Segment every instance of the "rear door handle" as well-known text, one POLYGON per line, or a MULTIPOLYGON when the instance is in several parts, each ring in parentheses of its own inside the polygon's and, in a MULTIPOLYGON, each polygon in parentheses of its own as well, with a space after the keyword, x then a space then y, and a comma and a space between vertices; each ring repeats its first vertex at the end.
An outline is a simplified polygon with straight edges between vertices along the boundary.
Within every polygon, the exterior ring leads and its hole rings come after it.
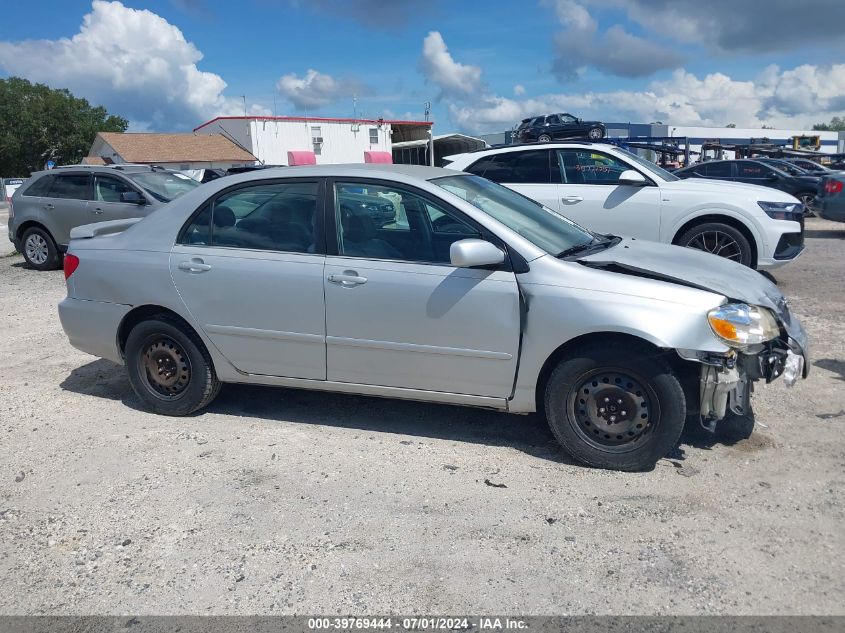
POLYGON ((104 211, 100 208, 95 208, 94 210, 93 208, 93 213, 96 214, 102 214, 103 212, 104 211))
POLYGON ((48 203, 44 205, 44 208, 51 210, 55 208, 53 204, 52 203, 48 203))
POLYGON ((195 258, 189 261, 183 261, 178 264, 178 269, 194 273, 205 272, 211 270, 211 266, 204 263, 200 258, 195 258))
POLYGON ((343 274, 332 274, 327 277, 328 281, 345 287, 349 287, 361 285, 367 282, 367 277, 358 276, 354 271, 347 271, 343 274))
POLYGON ((566 196, 561 198, 561 201, 565 204, 574 204, 583 201, 583 197, 579 196, 566 196))

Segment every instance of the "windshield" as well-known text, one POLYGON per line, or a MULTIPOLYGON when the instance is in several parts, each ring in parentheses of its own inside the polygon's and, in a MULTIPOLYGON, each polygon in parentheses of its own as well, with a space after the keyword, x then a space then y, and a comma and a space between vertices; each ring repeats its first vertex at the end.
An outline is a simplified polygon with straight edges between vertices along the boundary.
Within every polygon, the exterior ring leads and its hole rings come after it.
POLYGON ((660 167, 654 163, 622 148, 617 149, 625 155, 625 158, 631 160, 660 178, 665 181, 676 181, 681 179, 668 171, 660 167))
POLYGON ((534 244, 549 254, 556 255, 573 247, 593 242, 593 234, 569 220, 536 202, 517 193, 512 190, 481 177, 472 175, 460 175, 432 179, 432 183, 458 196, 534 244))
POLYGON ((199 182, 181 173, 157 171, 126 174, 130 178, 159 201, 168 202, 199 186, 199 182))

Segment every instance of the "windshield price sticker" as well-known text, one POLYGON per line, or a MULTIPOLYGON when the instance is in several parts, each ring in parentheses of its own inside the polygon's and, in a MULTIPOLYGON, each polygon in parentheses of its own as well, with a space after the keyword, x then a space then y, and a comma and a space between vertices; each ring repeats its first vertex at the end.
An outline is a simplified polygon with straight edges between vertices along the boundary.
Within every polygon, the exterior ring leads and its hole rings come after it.
POLYGON ((524 620, 518 618, 500 617, 437 617, 415 616, 413 617, 337 617, 309 618, 307 624, 308 630, 364 630, 443 631, 496 630, 523 630, 528 628, 528 623, 524 620))

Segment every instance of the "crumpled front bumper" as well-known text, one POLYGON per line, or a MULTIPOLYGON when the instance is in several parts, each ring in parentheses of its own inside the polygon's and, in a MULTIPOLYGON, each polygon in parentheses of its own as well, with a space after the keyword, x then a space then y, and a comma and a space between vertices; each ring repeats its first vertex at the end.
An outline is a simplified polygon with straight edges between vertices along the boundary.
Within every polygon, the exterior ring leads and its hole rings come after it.
POLYGON ((754 382, 761 379, 768 383, 782 376, 787 386, 793 386, 799 378, 807 378, 811 363, 808 336, 800 322, 793 317, 784 302, 778 316, 786 335, 772 341, 755 353, 748 354, 731 352, 719 359, 712 358, 702 361, 700 384, 700 414, 704 427, 713 430, 716 422, 724 417, 729 409, 735 414, 742 415, 750 411, 750 397, 754 382))

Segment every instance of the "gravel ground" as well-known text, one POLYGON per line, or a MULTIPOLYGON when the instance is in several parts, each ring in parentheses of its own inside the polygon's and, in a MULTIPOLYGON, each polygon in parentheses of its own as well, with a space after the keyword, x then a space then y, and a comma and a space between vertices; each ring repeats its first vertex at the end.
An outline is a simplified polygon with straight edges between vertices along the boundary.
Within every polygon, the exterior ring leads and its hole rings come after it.
POLYGON ((774 274, 810 333, 815 356, 811 378, 788 391, 780 380, 754 394, 757 427, 742 419, 713 437, 691 428, 674 454, 647 473, 625 474, 593 470, 570 463, 558 450, 543 420, 462 408, 270 388, 226 386, 207 412, 180 420, 141 412, 122 368, 71 349, 62 333, 55 307, 65 291, 61 272, 39 273, 25 269, 18 255, 0 260, 0 614, 501 613, 534 614, 845 614, 845 470, 845 369, 843 252, 845 225, 815 220, 808 223, 808 248, 801 260, 774 274))

